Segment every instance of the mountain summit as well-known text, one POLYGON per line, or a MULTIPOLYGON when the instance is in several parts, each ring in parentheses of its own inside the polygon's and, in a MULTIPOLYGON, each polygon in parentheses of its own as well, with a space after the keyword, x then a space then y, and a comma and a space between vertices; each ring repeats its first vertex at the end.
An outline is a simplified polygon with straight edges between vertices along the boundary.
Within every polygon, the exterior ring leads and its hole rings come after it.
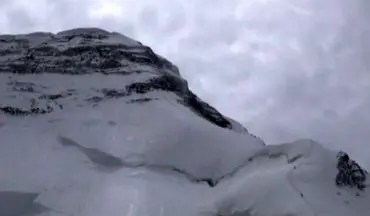
POLYGON ((60 32, 56 34, 39 32, 21 35, 0 35, 0 216, 147 216, 316 216, 370 216, 370 194, 367 189, 367 172, 344 152, 336 153, 311 140, 304 140, 267 147, 261 139, 251 134, 239 123, 223 115, 193 93, 175 65, 157 54, 149 47, 118 33, 95 28, 81 28, 60 32))

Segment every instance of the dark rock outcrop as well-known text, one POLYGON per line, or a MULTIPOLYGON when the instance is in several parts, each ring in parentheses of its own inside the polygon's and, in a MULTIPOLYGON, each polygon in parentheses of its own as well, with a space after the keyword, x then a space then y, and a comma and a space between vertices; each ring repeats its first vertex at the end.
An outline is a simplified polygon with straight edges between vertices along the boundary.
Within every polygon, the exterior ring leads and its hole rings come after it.
POLYGON ((352 188, 354 187, 363 190, 366 188, 365 182, 367 177, 368 172, 364 169, 355 161, 350 159, 350 158, 347 153, 340 151, 337 156, 338 160, 337 166, 338 172, 335 181, 336 181, 336 185, 340 187, 345 186, 347 186, 352 188))
POLYGON ((215 109, 208 104, 199 99, 194 93, 190 91, 185 81, 175 76, 167 75, 163 75, 158 77, 151 79, 146 82, 136 83, 129 85, 126 89, 129 94, 133 92, 137 93, 142 94, 155 90, 169 91, 173 92, 179 96, 183 100, 177 101, 190 108, 197 114, 202 117, 219 126, 225 128, 232 128, 231 123, 221 114, 215 109))
POLYGON ((15 107, 7 106, 3 106, 5 107, 0 107, 0 111, 1 111, 7 114, 15 116, 26 116, 31 115, 46 114, 51 112, 54 110, 50 107, 47 108, 49 109, 34 108, 30 108, 32 109, 25 110, 15 107))

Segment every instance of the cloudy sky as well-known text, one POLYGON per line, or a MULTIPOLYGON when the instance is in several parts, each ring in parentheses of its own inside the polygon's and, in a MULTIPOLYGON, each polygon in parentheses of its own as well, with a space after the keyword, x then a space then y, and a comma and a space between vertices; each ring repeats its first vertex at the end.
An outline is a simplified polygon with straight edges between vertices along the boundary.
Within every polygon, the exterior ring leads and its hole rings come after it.
POLYGON ((348 151, 370 167, 370 67, 370 3, 366 0, 194 0, 0 0, 0 33, 23 33, 33 31, 50 31, 54 32, 75 27, 98 27, 123 33, 144 43, 179 66, 182 74, 189 82, 191 87, 198 95, 212 104, 225 114, 241 122, 253 133, 261 137, 268 143, 277 143, 302 138, 312 138, 321 142, 330 147, 348 151))

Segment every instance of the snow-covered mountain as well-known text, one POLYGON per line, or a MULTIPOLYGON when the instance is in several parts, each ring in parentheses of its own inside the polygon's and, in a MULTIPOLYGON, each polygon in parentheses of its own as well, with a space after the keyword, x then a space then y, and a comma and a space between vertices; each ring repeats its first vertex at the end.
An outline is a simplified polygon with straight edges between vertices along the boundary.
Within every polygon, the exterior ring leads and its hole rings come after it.
POLYGON ((93 28, 67 30, 56 34, 46 33, 35 33, 24 35, 0 35, 0 216, 182 216, 208 215, 215 216, 370 216, 370 193, 366 190, 367 173, 345 154, 328 150, 312 140, 301 140, 291 143, 267 147, 262 140, 251 134, 239 123, 224 116, 189 90, 187 83, 181 76, 177 67, 142 44, 121 34, 93 28))

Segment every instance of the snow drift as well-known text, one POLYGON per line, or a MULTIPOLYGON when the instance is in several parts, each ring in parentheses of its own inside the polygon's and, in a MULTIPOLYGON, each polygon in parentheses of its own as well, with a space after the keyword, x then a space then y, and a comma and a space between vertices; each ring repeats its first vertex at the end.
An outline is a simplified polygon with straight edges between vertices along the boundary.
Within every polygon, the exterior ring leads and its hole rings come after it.
POLYGON ((55 216, 64 215, 85 216, 118 215, 139 216, 144 215, 159 216, 172 215, 275 216, 327 216, 370 215, 370 209, 366 206, 370 201, 366 188, 367 172, 358 166, 355 171, 351 168, 349 158, 338 167, 337 153, 326 149, 312 140, 300 140, 293 143, 269 146, 234 120, 226 117, 194 94, 180 74, 178 68, 143 44, 118 33, 91 28, 69 30, 55 34, 47 33, 35 33, 24 35, 4 35, 0 36, 0 196, 0 216, 55 216), (363 173, 362 177, 352 173, 363 173), (340 185, 336 180, 340 175, 340 185))

